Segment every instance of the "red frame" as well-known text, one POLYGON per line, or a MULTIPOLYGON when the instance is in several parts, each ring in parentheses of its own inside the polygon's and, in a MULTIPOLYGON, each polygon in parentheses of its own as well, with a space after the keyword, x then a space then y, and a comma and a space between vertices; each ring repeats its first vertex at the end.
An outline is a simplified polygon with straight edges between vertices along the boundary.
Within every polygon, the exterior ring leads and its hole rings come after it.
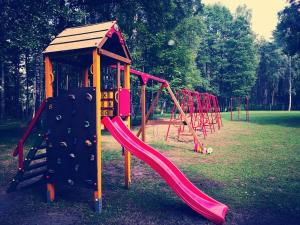
POLYGON ((13 154, 14 157, 18 156, 18 164, 19 170, 22 170, 24 166, 24 144, 31 132, 37 123, 41 115, 45 108, 46 104, 47 101, 45 99, 41 104, 39 108, 35 114, 33 118, 30 122, 23 135, 19 141, 17 147, 14 149, 13 154))
MULTIPOLYGON (((240 116, 241 100, 243 100, 243 97, 237 96, 239 97, 231 97, 230 100, 230 120, 233 121, 233 101, 238 101, 238 121, 240 121, 240 116)), ((249 101, 248 96, 245 96, 245 102, 244 100, 246 115, 246 121, 250 122, 249 106, 249 101)))

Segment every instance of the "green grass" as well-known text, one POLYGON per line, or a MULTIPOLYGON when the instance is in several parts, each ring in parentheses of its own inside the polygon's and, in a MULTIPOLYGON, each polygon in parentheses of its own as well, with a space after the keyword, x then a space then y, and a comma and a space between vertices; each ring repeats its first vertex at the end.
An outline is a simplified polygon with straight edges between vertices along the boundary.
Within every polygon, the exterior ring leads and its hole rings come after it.
MULTIPOLYGON (((191 180, 199 188, 216 199, 228 205, 230 209, 226 224, 299 224, 300 216, 300 112, 274 112, 263 111, 259 112, 250 112, 250 123, 239 121, 229 121, 229 113, 223 113, 224 127, 214 134, 209 134, 205 144, 212 147, 214 151, 212 155, 195 154, 192 150, 191 143, 181 143, 177 146, 173 144, 167 145, 163 141, 151 142, 151 146, 155 147, 172 160, 191 180)), ((11 194, 6 199, 17 199, 19 202, 10 202, 8 206, 1 208, 1 195, 0 196, 0 224, 26 224, 27 219, 30 223, 44 224, 43 218, 47 218, 49 224, 53 223, 76 224, 212 224, 192 211, 177 197, 160 177, 149 167, 139 160, 133 157, 132 165, 133 181, 131 188, 127 190, 123 187, 124 161, 119 148, 111 146, 108 141, 104 138, 103 160, 103 188, 104 196, 103 201, 104 209, 101 215, 95 214, 92 210, 93 204, 90 190, 74 189, 70 188, 58 190, 57 200, 52 206, 44 203, 44 197, 43 188, 38 186, 11 194), (4 213, 1 220, 1 209, 4 213), (20 217, 25 218, 20 223, 20 217)), ((10 152, 20 136, 23 128, 19 123, 0 124, 0 186, 3 191, 15 172, 16 160, 11 159, 10 152)), ((106 133, 105 138, 111 138, 106 133)))

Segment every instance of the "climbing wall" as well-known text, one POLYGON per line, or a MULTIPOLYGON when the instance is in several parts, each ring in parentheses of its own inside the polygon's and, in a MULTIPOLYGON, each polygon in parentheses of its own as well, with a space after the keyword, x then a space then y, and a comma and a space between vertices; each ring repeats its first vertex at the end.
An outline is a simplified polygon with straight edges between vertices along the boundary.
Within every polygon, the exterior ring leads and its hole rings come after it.
POLYGON ((87 183, 90 184, 95 184, 96 176, 96 137, 95 92, 94 88, 79 88, 70 91, 65 95, 49 99, 47 106, 47 124, 48 130, 47 153, 47 159, 48 169, 46 177, 50 182, 62 182, 70 185, 87 183))

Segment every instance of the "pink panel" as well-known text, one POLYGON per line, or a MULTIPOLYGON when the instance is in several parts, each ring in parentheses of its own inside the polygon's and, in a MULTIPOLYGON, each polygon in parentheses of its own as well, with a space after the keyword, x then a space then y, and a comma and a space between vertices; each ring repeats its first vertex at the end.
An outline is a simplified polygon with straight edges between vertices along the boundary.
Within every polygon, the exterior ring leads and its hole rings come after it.
POLYGON ((131 90, 122 88, 120 89, 119 90, 119 110, 120 116, 130 116, 130 105, 131 107, 130 98, 130 91, 131 90))

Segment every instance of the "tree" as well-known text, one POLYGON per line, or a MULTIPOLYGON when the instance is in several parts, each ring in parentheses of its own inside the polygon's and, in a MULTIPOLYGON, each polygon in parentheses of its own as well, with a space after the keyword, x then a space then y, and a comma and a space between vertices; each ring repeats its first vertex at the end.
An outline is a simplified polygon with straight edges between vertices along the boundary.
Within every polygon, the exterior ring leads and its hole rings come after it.
POLYGON ((288 64, 289 68, 288 77, 288 81, 289 87, 288 85, 289 100, 288 111, 290 111, 292 107, 292 93, 293 85, 292 66, 292 62, 294 54, 300 54, 300 22, 299 24, 300 18, 300 2, 298 1, 291 0, 289 6, 285 7, 285 9, 278 13, 278 17, 279 21, 275 30, 274 35, 278 43, 284 50, 288 56, 288 64))
POLYGON ((257 71, 257 81, 254 90, 254 102, 258 105, 269 105, 271 110, 276 103, 279 103, 282 94, 282 87, 284 79, 287 69, 287 57, 284 53, 281 48, 280 48, 273 42, 269 42, 262 40, 258 43, 259 59, 259 63, 257 71))
POLYGON ((285 9, 278 13, 278 23, 274 35, 276 39, 288 54, 292 56, 296 54, 296 53, 300 54, 300 25, 299 20, 300 22, 300 1, 295 1, 291 0, 290 5, 284 8, 285 9))
POLYGON ((251 30, 250 25, 251 12, 244 7, 239 7, 236 14, 233 16, 227 8, 219 4, 205 7, 204 12, 204 19, 207 27, 204 42, 200 47, 197 60, 197 63, 208 82, 207 90, 219 95, 224 107, 226 104, 226 100, 230 98, 230 96, 244 96, 249 94, 255 82, 256 76, 257 56, 256 49, 254 44, 255 38, 251 30))

